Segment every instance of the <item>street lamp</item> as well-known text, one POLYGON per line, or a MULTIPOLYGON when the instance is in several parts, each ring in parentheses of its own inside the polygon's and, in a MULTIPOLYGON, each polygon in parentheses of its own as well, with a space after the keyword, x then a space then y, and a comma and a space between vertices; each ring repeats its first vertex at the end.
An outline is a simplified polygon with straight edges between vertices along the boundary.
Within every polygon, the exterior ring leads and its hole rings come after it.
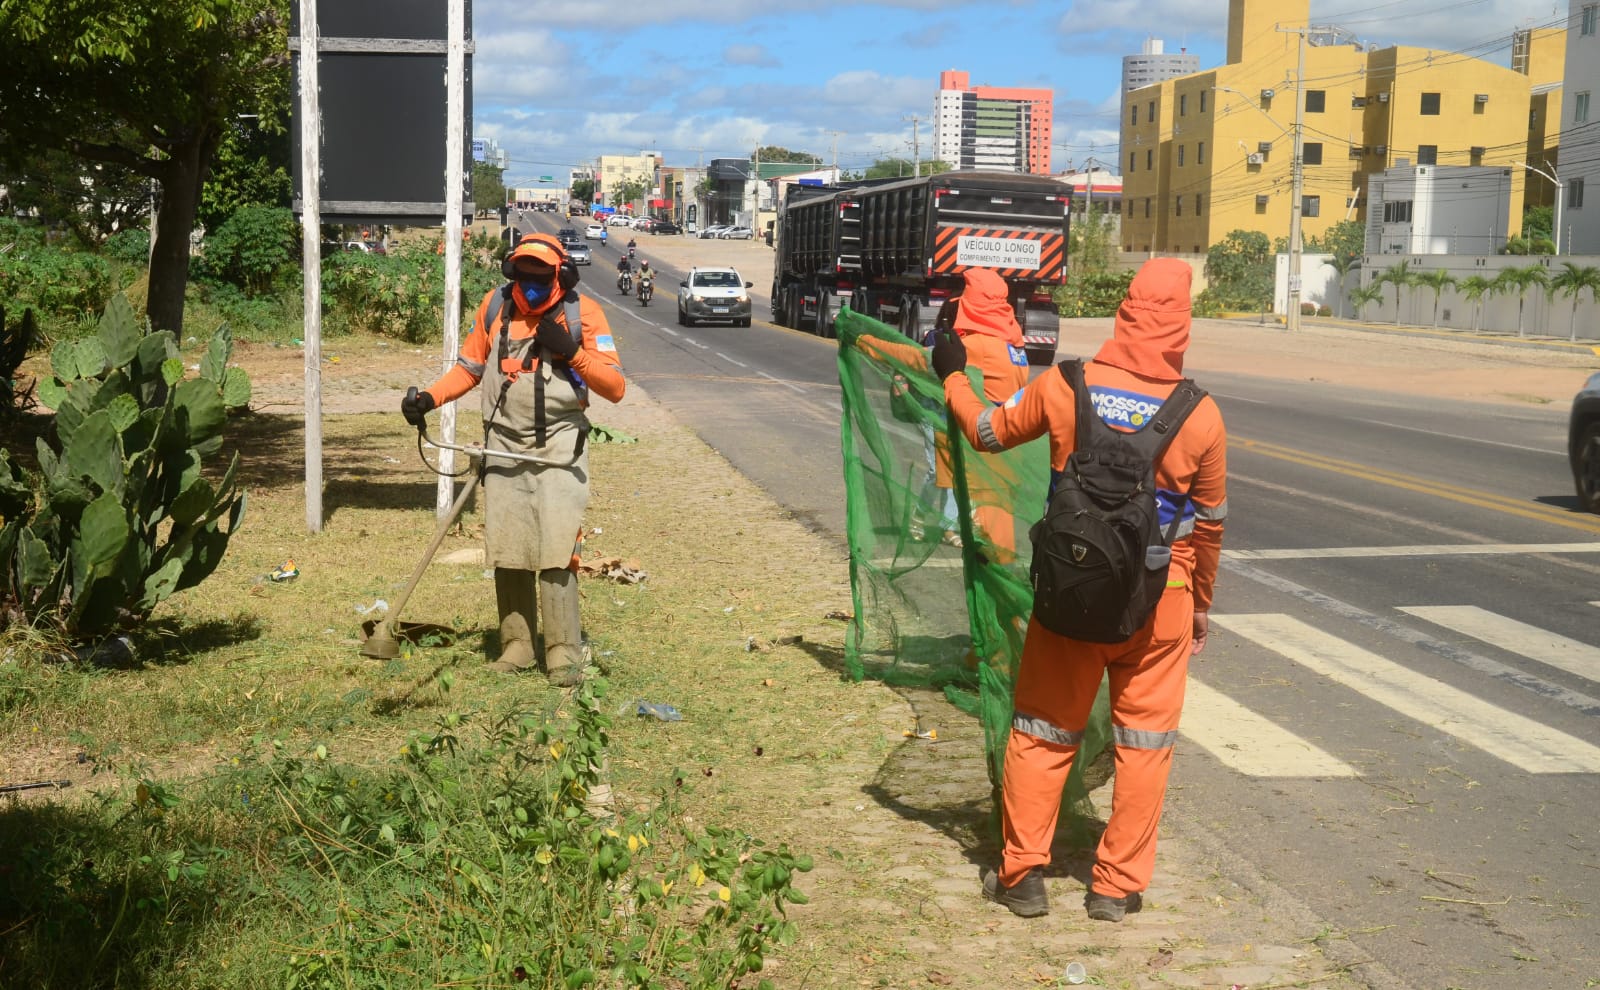
MULTIPOLYGON (((1303 100, 1300 83, 1305 74, 1303 35, 1302 37, 1295 94, 1295 119, 1292 131, 1293 147, 1291 169, 1292 188, 1291 218, 1288 250, 1287 301, 1285 319, 1285 330, 1298 332, 1301 328, 1301 258, 1303 246, 1302 224, 1303 214, 1303 100)), ((1284 134, 1290 134, 1266 111, 1244 94, 1230 87, 1216 86, 1215 90, 1235 95, 1264 116, 1284 134)))
POLYGON ((1558 177, 1555 166, 1545 163, 1551 172, 1547 172, 1523 162, 1519 161, 1513 163, 1550 181, 1556 189, 1554 216, 1553 221, 1554 225, 1553 234, 1554 254, 1559 256, 1561 252, 1561 234, 1563 215, 1564 188, 1565 184, 1558 177))

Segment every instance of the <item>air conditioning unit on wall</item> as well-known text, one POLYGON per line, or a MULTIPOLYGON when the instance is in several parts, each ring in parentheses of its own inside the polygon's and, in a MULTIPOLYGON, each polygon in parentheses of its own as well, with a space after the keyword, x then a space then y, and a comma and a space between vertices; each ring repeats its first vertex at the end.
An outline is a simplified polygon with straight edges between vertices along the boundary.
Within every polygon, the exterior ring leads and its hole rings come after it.
POLYGON ((1264 155, 1257 153, 1254 153, 1247 155, 1246 161, 1248 165, 1261 165, 1264 161, 1264 155))

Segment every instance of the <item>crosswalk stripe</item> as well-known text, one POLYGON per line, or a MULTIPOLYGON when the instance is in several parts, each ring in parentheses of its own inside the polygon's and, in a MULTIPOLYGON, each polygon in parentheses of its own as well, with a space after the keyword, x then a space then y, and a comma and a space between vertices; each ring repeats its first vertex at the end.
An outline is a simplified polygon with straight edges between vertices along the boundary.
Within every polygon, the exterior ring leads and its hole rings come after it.
POLYGON ((1283 560, 1428 556, 1574 554, 1600 554, 1600 542, 1525 544, 1457 544, 1300 548, 1226 549, 1222 551, 1223 558, 1233 560, 1283 560))
POLYGON ((1220 762, 1247 776, 1270 777, 1354 777, 1360 774, 1350 765, 1191 677, 1187 683, 1180 730, 1185 737, 1203 748, 1220 762))
POLYGON ((1473 605, 1399 607, 1401 611, 1505 650, 1596 682, 1600 682, 1600 649, 1474 606, 1473 605))
POLYGON ((1453 736, 1530 773, 1600 772, 1600 748, 1494 705, 1397 664, 1282 613, 1246 615, 1212 615, 1213 622, 1404 715, 1453 736))

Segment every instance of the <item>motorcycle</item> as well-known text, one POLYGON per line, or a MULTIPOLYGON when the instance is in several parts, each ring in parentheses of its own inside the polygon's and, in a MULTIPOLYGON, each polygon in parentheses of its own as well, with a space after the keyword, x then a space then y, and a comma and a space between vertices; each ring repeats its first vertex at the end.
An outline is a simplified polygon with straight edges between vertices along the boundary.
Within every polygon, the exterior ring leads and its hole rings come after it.
POLYGON ((617 284, 620 293, 625 295, 632 291, 632 278, 630 272, 624 272, 619 275, 617 284))
POLYGON ((648 305, 653 295, 653 279, 648 274, 640 277, 638 292, 638 297, 641 305, 648 305))

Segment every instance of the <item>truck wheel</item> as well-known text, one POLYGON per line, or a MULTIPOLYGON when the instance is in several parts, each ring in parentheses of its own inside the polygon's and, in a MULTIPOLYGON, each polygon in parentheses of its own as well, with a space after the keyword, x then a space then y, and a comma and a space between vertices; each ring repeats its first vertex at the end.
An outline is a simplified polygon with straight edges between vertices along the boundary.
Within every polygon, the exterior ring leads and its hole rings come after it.
POLYGON ((775 281, 769 296, 772 320, 778 326, 788 326, 787 314, 783 308, 784 293, 780 283, 775 281))
POLYGON ((819 296, 819 302, 816 320, 816 332, 818 336, 827 339, 832 339, 837 335, 833 324, 836 314, 834 310, 834 298, 829 292, 822 292, 819 296))

